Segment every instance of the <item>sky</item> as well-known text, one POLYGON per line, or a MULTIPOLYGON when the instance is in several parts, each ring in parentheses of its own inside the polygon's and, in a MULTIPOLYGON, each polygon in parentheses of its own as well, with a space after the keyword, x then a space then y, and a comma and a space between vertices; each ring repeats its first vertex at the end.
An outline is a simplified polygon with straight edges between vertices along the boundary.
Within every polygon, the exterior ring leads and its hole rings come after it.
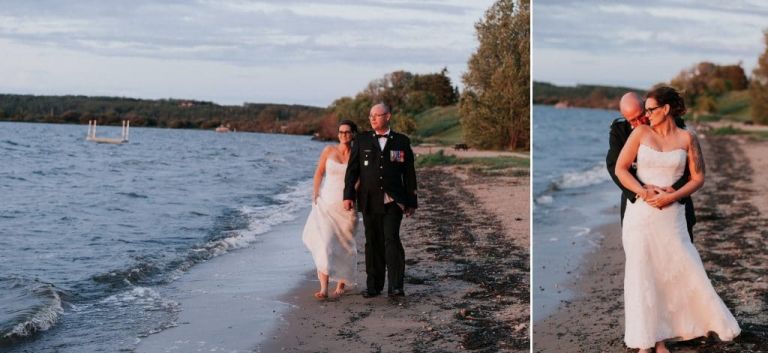
POLYGON ((646 89, 657 83, 669 81, 681 71, 703 61, 719 64, 736 64, 740 62, 749 76, 765 46, 763 39, 763 30, 768 28, 768 2, 760 0, 732 0, 726 1, 690 0, 607 1, 593 0, 571 1, 547 0, 533 0, 533 41, 532 76, 534 80, 563 85, 588 84, 604 84, 646 89))
POLYGON ((58 1, 0 0, 0 93, 47 95, 77 94, 157 99, 164 98, 195 99, 231 105, 258 103, 304 104, 325 107, 341 96, 352 96, 366 87, 369 82, 393 71, 404 70, 416 73, 434 73, 446 66, 454 85, 459 85, 469 57, 478 47, 474 26, 492 4, 492 0, 362 0, 354 1, 270 0, 260 1, 238 0, 98 0, 58 1))

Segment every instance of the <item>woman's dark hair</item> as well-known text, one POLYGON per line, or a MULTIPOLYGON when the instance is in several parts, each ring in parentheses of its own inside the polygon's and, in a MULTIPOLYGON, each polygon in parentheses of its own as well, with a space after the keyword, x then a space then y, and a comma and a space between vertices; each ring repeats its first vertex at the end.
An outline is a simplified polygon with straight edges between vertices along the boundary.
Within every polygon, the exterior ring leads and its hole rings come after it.
POLYGON ((666 86, 661 86, 650 91, 646 94, 645 99, 652 98, 656 100, 658 106, 662 106, 666 104, 670 106, 669 114, 676 120, 687 112, 683 98, 680 95, 674 88, 666 86))
POLYGON ((338 123, 338 125, 339 127, 343 125, 345 125, 349 126, 352 133, 353 133, 353 137, 357 134, 358 130, 358 128, 356 124, 353 121, 346 119, 342 120, 338 123))

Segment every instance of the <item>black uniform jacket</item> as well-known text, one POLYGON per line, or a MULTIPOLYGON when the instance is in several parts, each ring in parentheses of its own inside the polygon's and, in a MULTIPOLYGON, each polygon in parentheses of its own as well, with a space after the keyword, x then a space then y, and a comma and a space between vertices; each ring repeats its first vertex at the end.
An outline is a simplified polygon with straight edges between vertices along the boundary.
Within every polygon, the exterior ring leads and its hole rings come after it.
POLYGON ((384 150, 382 151, 374 132, 367 132, 359 134, 353 144, 345 177, 344 200, 357 200, 357 209, 364 213, 384 213, 384 195, 385 191, 396 202, 404 206, 412 208, 417 208, 416 183, 416 174, 414 164, 414 156, 407 136, 390 130, 384 150), (355 183, 360 180, 359 190, 355 191, 355 183))

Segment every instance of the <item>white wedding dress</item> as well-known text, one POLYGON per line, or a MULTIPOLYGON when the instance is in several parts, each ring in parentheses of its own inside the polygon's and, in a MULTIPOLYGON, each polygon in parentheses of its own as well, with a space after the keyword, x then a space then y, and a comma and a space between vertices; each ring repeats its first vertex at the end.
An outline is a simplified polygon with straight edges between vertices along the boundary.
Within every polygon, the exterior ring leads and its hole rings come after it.
POLYGON ((349 285, 355 283, 354 279, 357 263, 357 248, 354 236, 357 223, 357 215, 354 210, 348 211, 344 210, 343 201, 344 180, 347 164, 343 164, 328 158, 325 167, 325 176, 316 201, 313 205, 303 231, 302 240, 311 253, 318 271, 329 275, 331 280, 344 282, 349 285))
MULTIPOLYGON (((740 333, 740 329, 734 317, 717 294, 710 282, 698 253, 690 241, 686 226, 684 205, 675 202, 660 210, 650 206, 640 199, 633 203, 628 203, 623 224, 622 240, 626 258, 624 285, 625 313, 625 344, 631 348, 652 348, 656 342, 669 339, 686 340, 706 335, 710 332, 716 332, 721 340, 729 341, 740 333)), ((687 152, 681 149, 661 152, 641 144, 637 156, 637 176, 643 183, 661 186, 670 186, 682 176, 686 166, 687 152)))

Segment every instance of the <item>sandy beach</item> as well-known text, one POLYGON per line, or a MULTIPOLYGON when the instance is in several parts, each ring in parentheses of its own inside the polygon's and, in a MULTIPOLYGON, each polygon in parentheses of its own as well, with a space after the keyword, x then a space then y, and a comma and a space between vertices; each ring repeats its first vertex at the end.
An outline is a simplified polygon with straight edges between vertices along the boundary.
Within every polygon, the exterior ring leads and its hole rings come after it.
MULTIPOLYGON (((701 139, 707 167, 707 182, 694 196, 698 222, 694 229, 694 244, 700 253, 708 274, 717 291, 734 314, 742 329, 741 335, 733 342, 719 342, 713 338, 703 338, 667 345, 674 352, 768 352, 768 298, 765 294, 768 287, 768 269, 765 265, 768 261, 765 245, 768 238, 768 201, 765 182, 768 172, 768 142, 752 140, 744 136, 707 136, 705 127, 701 127, 701 139)), ((597 250, 586 258, 571 287, 577 295, 573 300, 562 303, 558 310, 550 317, 534 323, 534 352, 620 352, 635 351, 625 348, 623 341, 623 273, 624 259, 619 223, 604 226, 600 233, 606 234, 597 250)))
POLYGON ((365 279, 363 257, 359 257, 358 280, 361 284, 337 300, 318 302, 312 296, 317 284, 313 274, 308 274, 306 283, 284 299, 296 308, 283 316, 283 322, 255 351, 264 352, 450 352, 471 350, 478 352, 529 352, 529 181, 528 177, 479 175, 461 167, 419 169, 420 207, 414 217, 403 221, 401 235, 406 252, 406 297, 395 301, 383 296, 367 300, 359 295, 365 279))

